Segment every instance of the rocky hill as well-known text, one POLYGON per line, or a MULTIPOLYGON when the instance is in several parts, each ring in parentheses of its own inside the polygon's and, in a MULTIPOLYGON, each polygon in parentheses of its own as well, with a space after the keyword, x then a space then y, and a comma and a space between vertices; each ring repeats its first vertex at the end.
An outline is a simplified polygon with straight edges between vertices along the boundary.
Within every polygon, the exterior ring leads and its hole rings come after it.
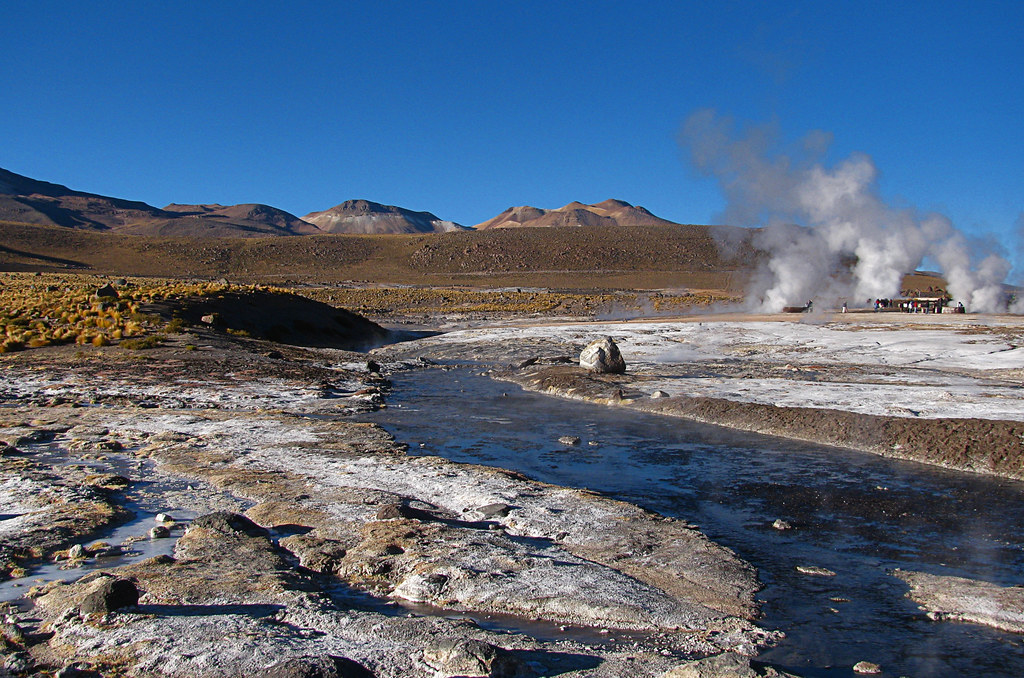
POLYGON ((242 224, 257 225, 279 231, 288 235, 306 235, 323 233, 316 226, 280 209, 264 204, 242 204, 227 206, 217 204, 203 205, 185 205, 173 203, 163 208, 164 211, 171 212, 184 216, 227 224, 244 225, 242 224))
POLYGON ((0 219, 25 223, 58 226, 100 231, 115 230, 134 223, 151 222, 175 217, 143 202, 131 201, 72 190, 66 186, 32 179, 0 168, 0 219))
POLYGON ((0 168, 0 220, 94 231, 139 235, 195 237, 259 237, 279 235, 297 235, 317 233, 317 228, 282 210, 265 205, 250 204, 229 206, 215 205, 170 205, 162 210, 145 203, 74 190, 63 185, 39 181, 0 168))
POLYGON ((655 216, 643 207, 634 206, 624 201, 611 199, 591 205, 574 202, 557 209, 548 210, 529 206, 511 207, 495 217, 473 227, 478 230, 519 227, 596 226, 628 226, 677 225, 672 222, 655 216))
POLYGON ((322 233, 367 234, 400 234, 435 233, 465 230, 465 227, 450 221, 443 220, 429 212, 415 212, 399 207, 381 204, 366 200, 349 200, 325 211, 315 212, 305 215, 303 220, 316 226, 322 233))

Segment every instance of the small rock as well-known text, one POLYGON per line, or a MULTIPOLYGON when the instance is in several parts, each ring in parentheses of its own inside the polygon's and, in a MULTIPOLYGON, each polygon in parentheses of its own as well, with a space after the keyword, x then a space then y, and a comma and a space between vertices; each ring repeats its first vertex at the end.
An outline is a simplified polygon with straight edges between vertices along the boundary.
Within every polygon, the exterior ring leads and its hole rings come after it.
POLYGON ((865 661, 861 661, 853 666, 854 672, 862 674, 878 674, 882 673, 881 667, 877 664, 865 661))
POLYGON ((241 532, 249 536, 268 536, 268 531, 255 523, 247 517, 240 514, 224 511, 219 511, 201 516, 192 521, 189 529, 203 528, 224 534, 233 534, 241 532))
POLYGON ((773 522, 772 526, 774 529, 782 531, 792 529, 792 525, 786 521, 781 519, 777 519, 773 522))
POLYGON ((558 442, 564 445, 572 446, 579 445, 581 441, 580 437, 567 435, 565 436, 561 436, 558 440, 558 442))
POLYGON ((439 675, 450 676, 473 676, 494 677, 515 676, 524 668, 522 664, 514 655, 503 649, 481 641, 465 639, 442 640, 436 645, 425 650, 423 658, 426 664, 437 671, 439 675))
POLYGON ((7 655, 3 667, 12 674, 20 675, 26 673, 32 668, 31 657, 27 652, 15 652, 7 655))
POLYGON ((164 523, 175 522, 175 520, 170 514, 164 513, 157 513, 154 519, 156 523, 164 523))
POLYGON ((167 526, 162 525, 158 525, 150 529, 148 534, 149 534, 150 539, 155 539, 166 538, 170 536, 170 531, 167 526))
POLYGON ((67 553, 68 560, 79 560, 83 559, 87 557, 87 553, 83 545, 77 544, 70 547, 67 553))
POLYGON ((507 517, 512 507, 504 503, 493 503, 478 508, 475 510, 479 513, 486 519, 489 519, 497 517, 507 517))
POLYGON ((832 577, 836 576, 836 573, 823 567, 811 566, 797 566, 796 570, 804 574, 812 576, 832 577))
POLYGON ((426 511, 402 504, 388 504, 381 507, 375 516, 379 520, 408 519, 413 519, 423 521, 428 521, 434 518, 426 511))
POLYGON ((592 372, 602 373, 623 374, 626 370, 626 364, 619 351, 618 347, 610 337, 604 337, 588 344, 580 354, 579 362, 580 366, 592 372))
POLYGON ((668 393, 662 390, 655 390, 651 395, 651 399, 661 399, 670 397, 668 393))
POLYGON ((101 287, 96 290, 95 295, 97 298, 110 297, 116 298, 119 296, 117 291, 115 287, 109 283, 101 287))
POLYGON ((208 314, 201 316, 200 321, 205 324, 213 325, 216 324, 218 318, 217 314, 208 314))
POLYGON ((133 582, 127 579, 113 577, 108 575, 101 577, 98 585, 83 599, 80 608, 81 614, 106 614, 122 608, 137 605, 139 598, 139 591, 133 582))
POLYGON ((24 646, 26 641, 25 635, 22 629, 18 624, 9 622, 0 623, 0 638, 12 645, 20 646, 24 646))

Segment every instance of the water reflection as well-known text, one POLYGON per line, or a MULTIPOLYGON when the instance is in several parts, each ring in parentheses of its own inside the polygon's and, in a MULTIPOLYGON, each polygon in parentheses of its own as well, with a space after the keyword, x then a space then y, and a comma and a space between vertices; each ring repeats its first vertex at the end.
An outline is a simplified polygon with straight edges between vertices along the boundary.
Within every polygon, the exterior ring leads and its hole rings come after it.
POLYGON ((699 525, 709 535, 758 567, 763 583, 763 625, 784 630, 789 637, 762 659, 806 676, 849 676, 858 660, 880 663, 888 676, 977 675, 1024 676, 1024 648, 1019 637, 974 625, 930 622, 905 596, 906 584, 887 574, 894 567, 982 579, 1005 585, 1024 584, 1024 484, 961 474, 907 462, 528 393, 462 370, 423 370, 395 375, 391 408, 371 416, 417 453, 509 468, 546 482, 590 488, 699 525), (825 568, 836 576, 811 576, 797 571, 798 565, 825 568), (564 435, 579 436, 580 445, 564 445, 557 440, 564 435), (776 518, 792 524, 790 531, 773 529, 776 518))

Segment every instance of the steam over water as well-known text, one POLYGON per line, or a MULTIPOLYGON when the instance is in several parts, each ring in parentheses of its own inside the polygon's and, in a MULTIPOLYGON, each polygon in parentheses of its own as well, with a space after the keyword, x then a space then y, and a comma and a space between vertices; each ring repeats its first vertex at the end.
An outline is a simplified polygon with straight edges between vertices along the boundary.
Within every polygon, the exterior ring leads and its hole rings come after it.
MULTIPOLYGON (((753 244, 770 254, 767 263, 756 272, 747 296, 752 310, 773 312, 816 298, 832 304, 898 297, 903 274, 935 262, 948 282, 948 292, 972 311, 1007 311, 1001 285, 1012 267, 1004 257, 972 241, 944 215, 891 207, 878 195, 878 171, 868 155, 856 153, 829 168, 822 161, 831 139, 826 132, 812 132, 790 149, 781 148, 772 129, 765 127, 736 132, 731 121, 705 109, 689 116, 681 136, 697 170, 718 180, 728 205, 721 219, 728 224, 762 227, 753 244)), ((725 254, 736 243, 720 242, 725 254)))
POLYGON ((588 488, 700 525, 701 530, 756 566, 764 583, 762 626, 785 631, 787 639, 759 659, 806 676, 849 677, 858 660, 880 663, 886 676, 1024 676, 1024 643, 1020 637, 977 625, 931 621, 904 596, 907 586, 888 572, 896 568, 980 579, 1006 586, 1024 584, 1024 484, 951 472, 865 454, 724 429, 680 420, 533 394, 461 370, 448 372, 434 369, 392 375, 397 387, 386 410, 370 415, 416 452, 517 470, 541 481, 588 488), (825 567, 836 577, 815 577, 797 572, 797 566, 825 567), (561 435, 579 435, 582 445, 568 447, 557 442, 561 435), (791 522, 793 529, 781 532, 770 527, 776 518, 791 522))

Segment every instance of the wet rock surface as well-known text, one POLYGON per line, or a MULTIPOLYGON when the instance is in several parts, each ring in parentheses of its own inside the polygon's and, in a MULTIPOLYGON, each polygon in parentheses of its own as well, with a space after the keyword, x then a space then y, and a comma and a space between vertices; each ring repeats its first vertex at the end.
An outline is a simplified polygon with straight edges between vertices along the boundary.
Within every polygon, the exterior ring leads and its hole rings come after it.
POLYGON ((951 576, 942 576, 925 573, 898 570, 892 573, 911 587, 907 594, 933 620, 951 620, 977 623, 1013 633, 1024 634, 1024 587, 1017 586, 1005 587, 988 582, 951 576))
POLYGON ((12 576, 77 544, 83 551, 69 566, 132 545, 93 545, 110 526, 131 518, 133 500, 152 512, 136 529, 141 540, 155 527, 167 528, 174 551, 144 560, 122 556, 76 580, 48 582, 33 590, 21 641, 9 642, 16 671, 185 676, 661 675, 687 657, 733 652, 752 654, 774 638, 753 624, 757 583, 753 568, 691 527, 592 493, 533 482, 514 472, 408 455, 382 428, 345 420, 344 413, 379 406, 388 384, 378 371, 403 367, 381 358, 372 373, 355 353, 279 346, 274 358, 263 342, 209 338, 193 348, 173 344, 136 358, 121 351, 61 348, 5 357, 1 430, 18 451, 3 455, 0 491, 8 508, 0 525, 0 547, 12 576), (542 640, 524 634, 491 632, 469 620, 445 618, 454 612, 464 617, 508 616, 549 629, 542 640))

